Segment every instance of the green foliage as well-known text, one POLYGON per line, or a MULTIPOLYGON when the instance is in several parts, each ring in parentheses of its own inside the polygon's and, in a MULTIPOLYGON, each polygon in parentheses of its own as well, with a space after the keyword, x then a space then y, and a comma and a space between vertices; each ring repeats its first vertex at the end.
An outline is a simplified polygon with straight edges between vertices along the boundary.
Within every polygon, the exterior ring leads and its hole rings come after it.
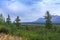
POLYGON ((21 28, 18 29, 15 25, 0 25, 0 33, 3 33, 1 32, 8 34, 18 36, 23 37, 28 39, 26 40, 60 40, 60 27, 58 26, 54 26, 52 30, 47 29, 43 26, 42 25, 38 27, 37 26, 39 25, 22 25, 21 28), (34 29, 34 27, 35 27, 35 28, 34 29))
POLYGON ((0 33, 3 33, 8 34, 8 32, 9 32, 7 28, 3 27, 1 28, 0 29, 0 33))
POLYGON ((5 25, 0 25, 0 33, 2 33, 9 34, 9 30, 10 28, 5 25))
POLYGON ((0 24, 3 24, 4 23, 4 19, 2 14, 0 14, 0 24))
POLYGON ((46 28, 51 29, 52 27, 51 16, 48 10, 45 17, 46 21, 46 24, 45 22, 46 28))
POLYGON ((17 18, 16 17, 15 22, 16 26, 19 26, 20 24, 20 20, 18 15, 17 18))
POLYGON ((10 16, 9 14, 6 20, 6 23, 9 24, 11 24, 11 21, 10 16))

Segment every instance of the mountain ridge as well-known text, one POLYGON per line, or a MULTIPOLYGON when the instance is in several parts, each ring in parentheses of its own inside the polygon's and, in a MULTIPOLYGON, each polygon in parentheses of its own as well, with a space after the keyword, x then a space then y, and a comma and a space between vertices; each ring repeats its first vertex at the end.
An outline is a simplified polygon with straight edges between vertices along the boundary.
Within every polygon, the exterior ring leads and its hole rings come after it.
MULTIPOLYGON (((23 22, 20 24, 44 24, 45 22, 45 18, 40 18, 35 21, 31 22, 23 22)), ((53 24, 60 24, 60 16, 56 15, 52 15, 52 16, 51 20, 53 24)))
MULTIPOLYGON (((51 23, 60 23, 60 16, 56 15, 52 15, 51 21, 53 22, 51 23)), ((36 22, 46 23, 45 22, 45 18, 40 18, 35 21, 36 22)))

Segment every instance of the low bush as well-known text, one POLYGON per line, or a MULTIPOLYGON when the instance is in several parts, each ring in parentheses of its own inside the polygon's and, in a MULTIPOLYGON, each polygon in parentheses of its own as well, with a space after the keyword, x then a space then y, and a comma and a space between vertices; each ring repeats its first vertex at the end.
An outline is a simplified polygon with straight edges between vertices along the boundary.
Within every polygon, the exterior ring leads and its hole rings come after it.
POLYGON ((3 27, 1 28, 0 29, 0 33, 3 33, 8 34, 9 32, 9 30, 7 28, 3 27))

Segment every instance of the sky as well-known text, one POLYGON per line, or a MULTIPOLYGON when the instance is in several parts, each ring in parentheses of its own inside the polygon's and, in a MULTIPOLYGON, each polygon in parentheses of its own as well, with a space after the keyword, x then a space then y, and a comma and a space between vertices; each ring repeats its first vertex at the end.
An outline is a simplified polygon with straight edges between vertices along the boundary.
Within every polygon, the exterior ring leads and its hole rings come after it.
POLYGON ((7 18, 8 13, 11 17, 11 20, 14 21, 17 15, 18 16, 19 16, 21 20, 21 22, 30 22, 35 21, 40 18, 44 16, 47 10, 48 11, 49 11, 51 15, 59 15, 60 17, 60 0, 0 0, 0 15, 2 13, 5 18, 7 18))

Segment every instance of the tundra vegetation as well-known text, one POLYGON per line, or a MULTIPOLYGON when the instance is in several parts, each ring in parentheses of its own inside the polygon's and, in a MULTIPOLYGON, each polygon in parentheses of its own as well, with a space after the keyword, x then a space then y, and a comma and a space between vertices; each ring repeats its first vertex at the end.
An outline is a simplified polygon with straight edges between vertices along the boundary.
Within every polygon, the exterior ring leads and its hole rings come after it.
POLYGON ((11 22, 11 19, 9 14, 7 18, 6 19, 6 21, 2 14, 0 14, 0 33, 5 33, 3 34, 10 35, 19 37, 26 38, 23 40, 60 40, 60 25, 54 25, 51 21, 51 16, 49 12, 50 11, 47 11, 45 17, 46 21, 44 25, 39 25, 41 24, 37 25, 32 25, 34 24, 30 25, 22 25, 20 21, 22 20, 20 19, 18 15, 15 20, 16 21, 11 22))

